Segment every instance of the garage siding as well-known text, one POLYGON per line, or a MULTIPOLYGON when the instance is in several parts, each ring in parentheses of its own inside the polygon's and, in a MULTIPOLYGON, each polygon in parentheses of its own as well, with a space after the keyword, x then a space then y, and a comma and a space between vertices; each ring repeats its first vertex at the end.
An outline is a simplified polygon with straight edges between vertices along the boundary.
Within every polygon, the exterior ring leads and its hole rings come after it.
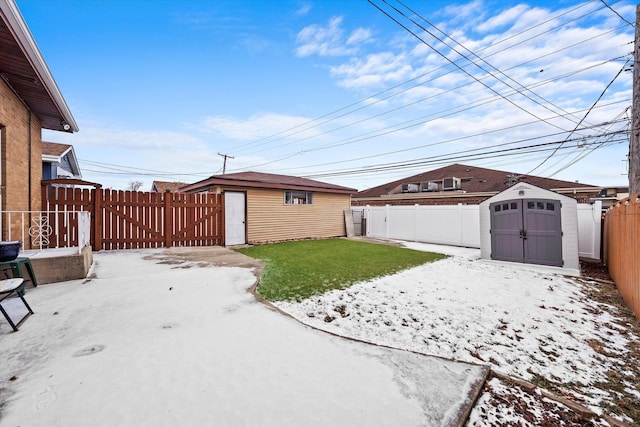
POLYGON ((345 236, 344 209, 350 209, 350 195, 313 192, 313 203, 309 205, 284 205, 284 190, 262 189, 255 189, 247 188, 247 241, 252 244, 276 241, 345 236))

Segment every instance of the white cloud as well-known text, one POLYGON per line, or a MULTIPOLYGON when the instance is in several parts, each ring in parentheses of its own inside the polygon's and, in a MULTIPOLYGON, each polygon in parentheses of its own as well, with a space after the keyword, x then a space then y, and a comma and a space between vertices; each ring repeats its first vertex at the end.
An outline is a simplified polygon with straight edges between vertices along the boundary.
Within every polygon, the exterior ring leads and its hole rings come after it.
POLYGON ((212 116, 205 119, 202 125, 202 131, 208 132, 217 133, 226 138, 243 141, 248 141, 268 137, 306 123, 310 119, 305 117, 284 115, 273 113, 263 113, 251 117, 247 119, 242 119, 230 116, 212 116))
POLYGON ((312 9, 312 5, 309 3, 303 3, 295 10, 294 14, 300 16, 304 16, 308 14, 312 9))
POLYGON ((503 27, 512 25, 512 23, 518 20, 523 13, 523 12, 529 8, 523 4, 521 4, 504 11, 498 15, 492 17, 476 27, 477 31, 484 32, 494 30, 503 27))
POLYGON ((359 28, 354 31, 350 35, 345 44, 351 45, 370 41, 372 34, 371 30, 363 28, 359 28))
MULTIPOLYGON (((479 25, 486 20, 487 11, 483 1, 481 0, 475 0, 466 4, 456 5, 450 5, 443 8, 439 14, 445 16, 444 21, 453 25, 457 25, 463 28, 471 30, 475 29, 479 25)), ((448 27, 444 27, 445 30, 448 27)))
POLYGON ((351 62, 334 67, 331 67, 331 73, 340 79, 339 84, 344 87, 354 88, 373 87, 377 87, 384 83, 391 83, 403 80, 411 77, 412 71, 412 67, 405 55, 397 55, 391 52, 380 52, 382 53, 372 54, 363 59, 355 58, 351 62))
POLYGON ((341 26, 343 19, 342 17, 332 17, 326 26, 316 25, 311 25, 304 28, 298 33, 296 41, 298 45, 296 52, 297 56, 304 57, 313 55, 326 56, 347 56, 356 54, 359 50, 361 44, 370 42, 371 36, 371 31, 364 28, 358 28, 345 37, 345 31, 341 26))

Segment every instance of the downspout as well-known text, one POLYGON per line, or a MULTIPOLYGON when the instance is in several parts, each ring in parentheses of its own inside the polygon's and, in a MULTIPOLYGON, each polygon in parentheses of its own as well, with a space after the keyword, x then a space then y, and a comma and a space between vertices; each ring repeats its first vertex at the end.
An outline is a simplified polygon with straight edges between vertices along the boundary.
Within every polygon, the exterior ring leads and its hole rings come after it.
POLYGON ((32 123, 32 114, 30 109, 28 109, 28 149, 29 153, 28 168, 28 199, 29 221, 29 225, 31 222, 32 200, 32 129, 31 131, 32 123))

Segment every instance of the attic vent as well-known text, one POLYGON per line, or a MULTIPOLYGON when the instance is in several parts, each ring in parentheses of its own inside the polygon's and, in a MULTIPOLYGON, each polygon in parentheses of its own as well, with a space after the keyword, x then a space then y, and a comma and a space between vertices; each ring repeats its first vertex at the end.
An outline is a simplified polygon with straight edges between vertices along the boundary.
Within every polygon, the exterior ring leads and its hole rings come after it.
POLYGON ((419 187, 418 184, 409 183, 407 184, 402 184, 402 192, 405 193, 409 192, 410 193, 418 192, 419 191, 419 187))
POLYGON ((446 190, 457 190, 461 188, 461 182, 460 178, 452 177, 448 177, 450 178, 444 178, 443 181, 443 189, 446 190))
POLYGON ((438 183, 434 182, 422 182, 421 185, 421 191, 424 192, 437 192, 439 187, 438 183))

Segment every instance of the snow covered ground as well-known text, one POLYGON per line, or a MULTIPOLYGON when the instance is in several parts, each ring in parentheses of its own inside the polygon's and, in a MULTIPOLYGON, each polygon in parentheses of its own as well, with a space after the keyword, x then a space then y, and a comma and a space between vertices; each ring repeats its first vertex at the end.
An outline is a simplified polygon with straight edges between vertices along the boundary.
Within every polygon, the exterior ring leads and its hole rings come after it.
MULTIPOLYGON (((482 376, 477 367, 346 341, 301 325, 258 303, 246 290, 256 280, 248 264, 233 264, 224 253, 213 256, 219 263, 244 267, 218 267, 209 260, 183 256, 179 251, 125 251, 96 253, 93 279, 47 285, 28 290, 27 298, 35 312, 16 333, 0 318, 0 426, 153 425, 346 425, 355 426, 440 425, 453 419, 472 384, 482 376)), ((631 362, 630 346, 640 340, 616 314, 616 308, 592 301, 585 282, 536 269, 479 261, 479 250, 409 243, 409 247, 452 255, 446 259, 296 303, 277 303, 278 307, 315 328, 371 342, 476 363, 488 363, 499 372, 539 383, 542 378, 559 393, 603 413, 621 403, 640 407, 637 359, 631 362), (607 377, 617 376, 625 390, 607 389, 607 377)), ((515 424, 536 426, 554 420, 551 425, 584 425, 565 423, 567 408, 493 378, 471 414, 469 426, 515 424)))
POLYGON ((525 266, 499 264, 479 259, 479 250, 413 243, 405 243, 410 248, 450 254, 449 258, 331 292, 299 302, 278 302, 278 307, 308 325, 340 335, 398 348, 464 361, 489 364, 498 372, 534 382, 544 379, 571 398, 585 404, 598 413, 622 396, 606 388, 606 379, 612 373, 628 378, 624 399, 640 396, 635 374, 624 362, 630 341, 638 342, 638 337, 630 333, 627 325, 615 316, 615 307, 606 309, 589 298, 580 280, 525 266))
POLYGON ((257 302, 247 290, 256 280, 250 268, 216 266, 204 259, 190 261, 177 251, 146 250, 95 253, 92 280, 50 284, 27 290, 26 298, 35 312, 14 334, 3 318, 0 324, 0 426, 301 426, 403 426, 446 425, 455 420, 461 407, 468 402, 469 392, 480 380, 486 370, 478 366, 354 342, 311 329, 257 302))

